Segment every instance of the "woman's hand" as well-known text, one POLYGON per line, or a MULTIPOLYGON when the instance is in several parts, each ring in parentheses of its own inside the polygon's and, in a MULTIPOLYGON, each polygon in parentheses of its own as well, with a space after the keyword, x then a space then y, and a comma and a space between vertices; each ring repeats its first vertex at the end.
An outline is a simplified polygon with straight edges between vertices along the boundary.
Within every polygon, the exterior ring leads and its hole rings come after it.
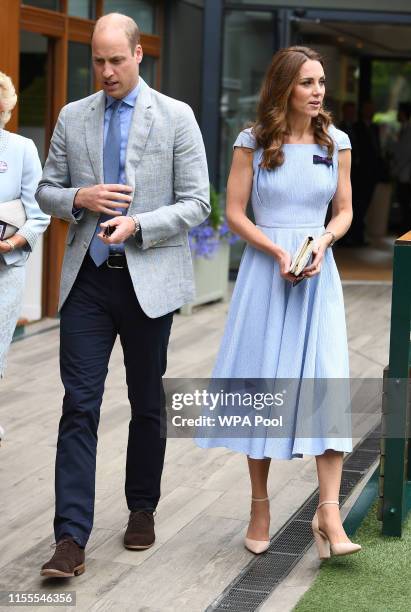
POLYGON ((4 240, 0 241, 0 253, 6 253, 10 252, 15 249, 22 248, 27 244, 27 240, 23 236, 17 233, 12 236, 13 237, 8 239, 8 241, 4 240), (14 248, 9 244, 10 242, 14 248))
POLYGON ((322 261, 326 250, 332 240, 332 236, 330 234, 326 234, 320 237, 315 240, 314 245, 312 252, 314 258, 310 264, 304 268, 301 274, 306 277, 312 277, 316 275, 321 271, 322 261))
POLYGON ((2 240, 1 242, 0 240, 0 253, 7 253, 11 251, 12 249, 8 243, 2 240))
POLYGON ((276 256, 279 265, 280 271, 280 276, 285 280, 290 282, 294 282, 296 278, 295 275, 289 272, 292 260, 290 254, 286 251, 281 251, 279 255, 276 256))

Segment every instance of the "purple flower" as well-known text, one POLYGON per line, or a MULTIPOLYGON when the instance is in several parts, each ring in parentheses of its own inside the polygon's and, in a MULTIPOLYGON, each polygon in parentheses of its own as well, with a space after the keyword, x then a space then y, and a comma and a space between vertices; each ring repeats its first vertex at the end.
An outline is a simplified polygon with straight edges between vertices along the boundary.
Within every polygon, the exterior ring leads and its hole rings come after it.
POLYGON ((224 218, 222 223, 216 230, 211 226, 208 219, 198 226, 189 231, 189 242, 192 253, 194 257, 202 257, 206 259, 210 259, 214 257, 219 247, 221 241, 226 241, 231 245, 240 239, 230 231, 226 219, 224 218))

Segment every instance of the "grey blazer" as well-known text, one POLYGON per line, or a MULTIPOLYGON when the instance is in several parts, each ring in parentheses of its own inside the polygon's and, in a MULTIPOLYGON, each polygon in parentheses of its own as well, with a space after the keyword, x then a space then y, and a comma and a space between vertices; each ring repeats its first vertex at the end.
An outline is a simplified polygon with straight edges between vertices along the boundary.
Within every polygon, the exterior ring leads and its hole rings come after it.
MULTIPOLYGON (((161 316, 192 300, 195 292, 191 257, 187 231, 205 220, 210 212, 208 172, 203 140, 191 108, 184 103, 168 97, 150 88, 140 77, 141 86, 134 110, 129 133, 125 168, 127 184, 133 187, 132 201, 127 214, 138 214, 142 232, 142 245, 133 238, 126 240, 125 248, 129 271, 138 300, 144 312, 152 318, 161 316)), ((74 197, 80 187, 103 183, 103 127, 106 95, 101 91, 84 99, 68 104, 61 110, 52 138, 48 157, 36 194, 36 198, 43 212, 70 222, 61 278, 59 310, 64 303, 74 283, 98 222, 99 214, 85 209, 75 218, 72 213, 74 197)))

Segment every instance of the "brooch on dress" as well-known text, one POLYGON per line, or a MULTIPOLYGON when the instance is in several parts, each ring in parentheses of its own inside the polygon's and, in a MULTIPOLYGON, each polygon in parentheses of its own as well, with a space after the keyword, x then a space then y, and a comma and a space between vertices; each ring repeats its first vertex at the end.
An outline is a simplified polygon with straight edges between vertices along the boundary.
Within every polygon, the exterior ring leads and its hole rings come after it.
POLYGON ((328 157, 324 157, 317 155, 313 155, 313 163, 316 164, 324 164, 328 166, 329 167, 333 165, 333 161, 332 158, 328 157))

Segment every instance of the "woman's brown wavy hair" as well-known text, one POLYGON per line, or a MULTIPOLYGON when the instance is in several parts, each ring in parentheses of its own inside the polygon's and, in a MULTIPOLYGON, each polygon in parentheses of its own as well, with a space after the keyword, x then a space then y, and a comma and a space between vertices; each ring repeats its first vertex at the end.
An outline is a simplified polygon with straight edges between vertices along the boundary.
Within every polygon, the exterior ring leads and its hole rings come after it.
MULTIPOLYGON (((284 154, 281 148, 285 137, 289 132, 289 126, 287 117, 289 98, 294 87, 298 82, 301 66, 308 60, 319 61, 324 68, 323 58, 315 50, 302 46, 294 46, 282 49, 275 53, 262 85, 257 112, 257 118, 252 127, 252 131, 259 146, 263 148, 263 154, 260 166, 267 169, 274 169, 284 163, 284 154)), ((332 138, 328 135, 327 130, 332 121, 330 113, 321 107, 318 116, 312 119, 312 124, 315 142, 328 148, 328 156, 332 157, 334 150, 334 144, 332 138)))

